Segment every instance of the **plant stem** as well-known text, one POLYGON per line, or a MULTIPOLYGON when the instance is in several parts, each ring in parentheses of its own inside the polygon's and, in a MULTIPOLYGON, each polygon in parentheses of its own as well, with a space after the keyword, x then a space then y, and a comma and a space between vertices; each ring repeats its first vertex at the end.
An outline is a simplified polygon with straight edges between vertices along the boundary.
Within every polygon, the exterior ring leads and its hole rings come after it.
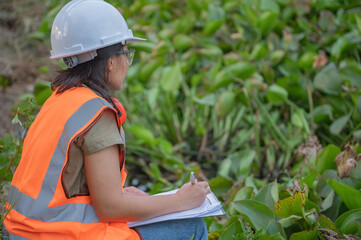
POLYGON ((309 106, 310 113, 309 111, 311 122, 311 132, 313 135, 314 131, 314 124, 313 107, 313 101, 311 89, 310 84, 310 80, 308 76, 307 79, 307 90, 309 106))

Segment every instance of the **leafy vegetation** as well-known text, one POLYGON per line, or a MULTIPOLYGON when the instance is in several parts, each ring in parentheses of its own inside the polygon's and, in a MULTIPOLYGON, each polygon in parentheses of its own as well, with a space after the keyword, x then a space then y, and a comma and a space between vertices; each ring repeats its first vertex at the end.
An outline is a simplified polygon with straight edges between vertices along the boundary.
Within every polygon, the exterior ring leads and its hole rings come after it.
MULTIPOLYGON (((200 179, 208 180, 213 191, 224 203, 227 216, 206 219, 211 239, 354 239, 361 234, 361 181, 360 160, 361 118, 361 4, 356 1, 304 0, 237 0, 211 1, 207 0, 159 1, 142 0, 121 2, 108 1, 119 8, 136 36, 145 37, 149 41, 132 43, 128 46, 137 50, 136 58, 127 76, 127 87, 118 94, 129 115, 125 128, 127 134, 127 155, 130 183, 154 193, 178 187, 188 180, 189 170, 194 170, 200 179)), ((66 1, 55 2, 46 0, 49 9, 38 32, 32 33, 33 37, 49 46, 48 38, 52 20, 66 1)), ((40 106, 49 94, 49 86, 39 83, 34 94, 40 106)))

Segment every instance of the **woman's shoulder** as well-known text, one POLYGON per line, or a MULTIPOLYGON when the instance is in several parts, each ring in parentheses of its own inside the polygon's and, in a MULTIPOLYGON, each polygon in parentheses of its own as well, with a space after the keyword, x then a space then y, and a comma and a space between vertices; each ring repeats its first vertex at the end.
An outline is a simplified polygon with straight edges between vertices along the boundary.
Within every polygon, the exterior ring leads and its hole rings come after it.
POLYGON ((105 110, 104 112, 94 125, 92 126, 86 134, 78 139, 78 144, 82 145, 81 147, 85 154, 90 154, 105 148, 106 147, 116 144, 120 144, 120 145, 124 144, 124 143, 119 132, 118 125, 117 127, 116 117, 114 112, 110 110, 105 110))

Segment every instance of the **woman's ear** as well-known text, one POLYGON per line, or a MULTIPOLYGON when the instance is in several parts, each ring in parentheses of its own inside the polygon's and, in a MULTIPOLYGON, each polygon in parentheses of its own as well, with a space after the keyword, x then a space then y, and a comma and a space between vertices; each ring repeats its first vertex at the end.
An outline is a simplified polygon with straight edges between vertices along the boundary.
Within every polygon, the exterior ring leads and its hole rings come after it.
POLYGON ((108 71, 112 71, 114 69, 115 65, 115 61, 114 56, 111 56, 107 61, 107 63, 108 71))

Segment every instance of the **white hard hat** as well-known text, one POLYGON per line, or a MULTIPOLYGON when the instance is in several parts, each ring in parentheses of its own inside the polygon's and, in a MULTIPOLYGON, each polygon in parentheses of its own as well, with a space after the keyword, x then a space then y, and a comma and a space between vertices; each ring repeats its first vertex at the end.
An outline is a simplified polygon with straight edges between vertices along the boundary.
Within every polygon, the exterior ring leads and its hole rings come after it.
POLYGON ((96 50, 102 48, 119 43, 125 44, 127 42, 146 40, 141 38, 134 37, 132 32, 128 27, 126 22, 118 10, 110 4, 102 0, 73 0, 64 6, 57 15, 52 25, 51 38, 51 59, 56 59, 63 58, 68 67, 73 67, 80 63, 94 59, 97 55, 96 50))

